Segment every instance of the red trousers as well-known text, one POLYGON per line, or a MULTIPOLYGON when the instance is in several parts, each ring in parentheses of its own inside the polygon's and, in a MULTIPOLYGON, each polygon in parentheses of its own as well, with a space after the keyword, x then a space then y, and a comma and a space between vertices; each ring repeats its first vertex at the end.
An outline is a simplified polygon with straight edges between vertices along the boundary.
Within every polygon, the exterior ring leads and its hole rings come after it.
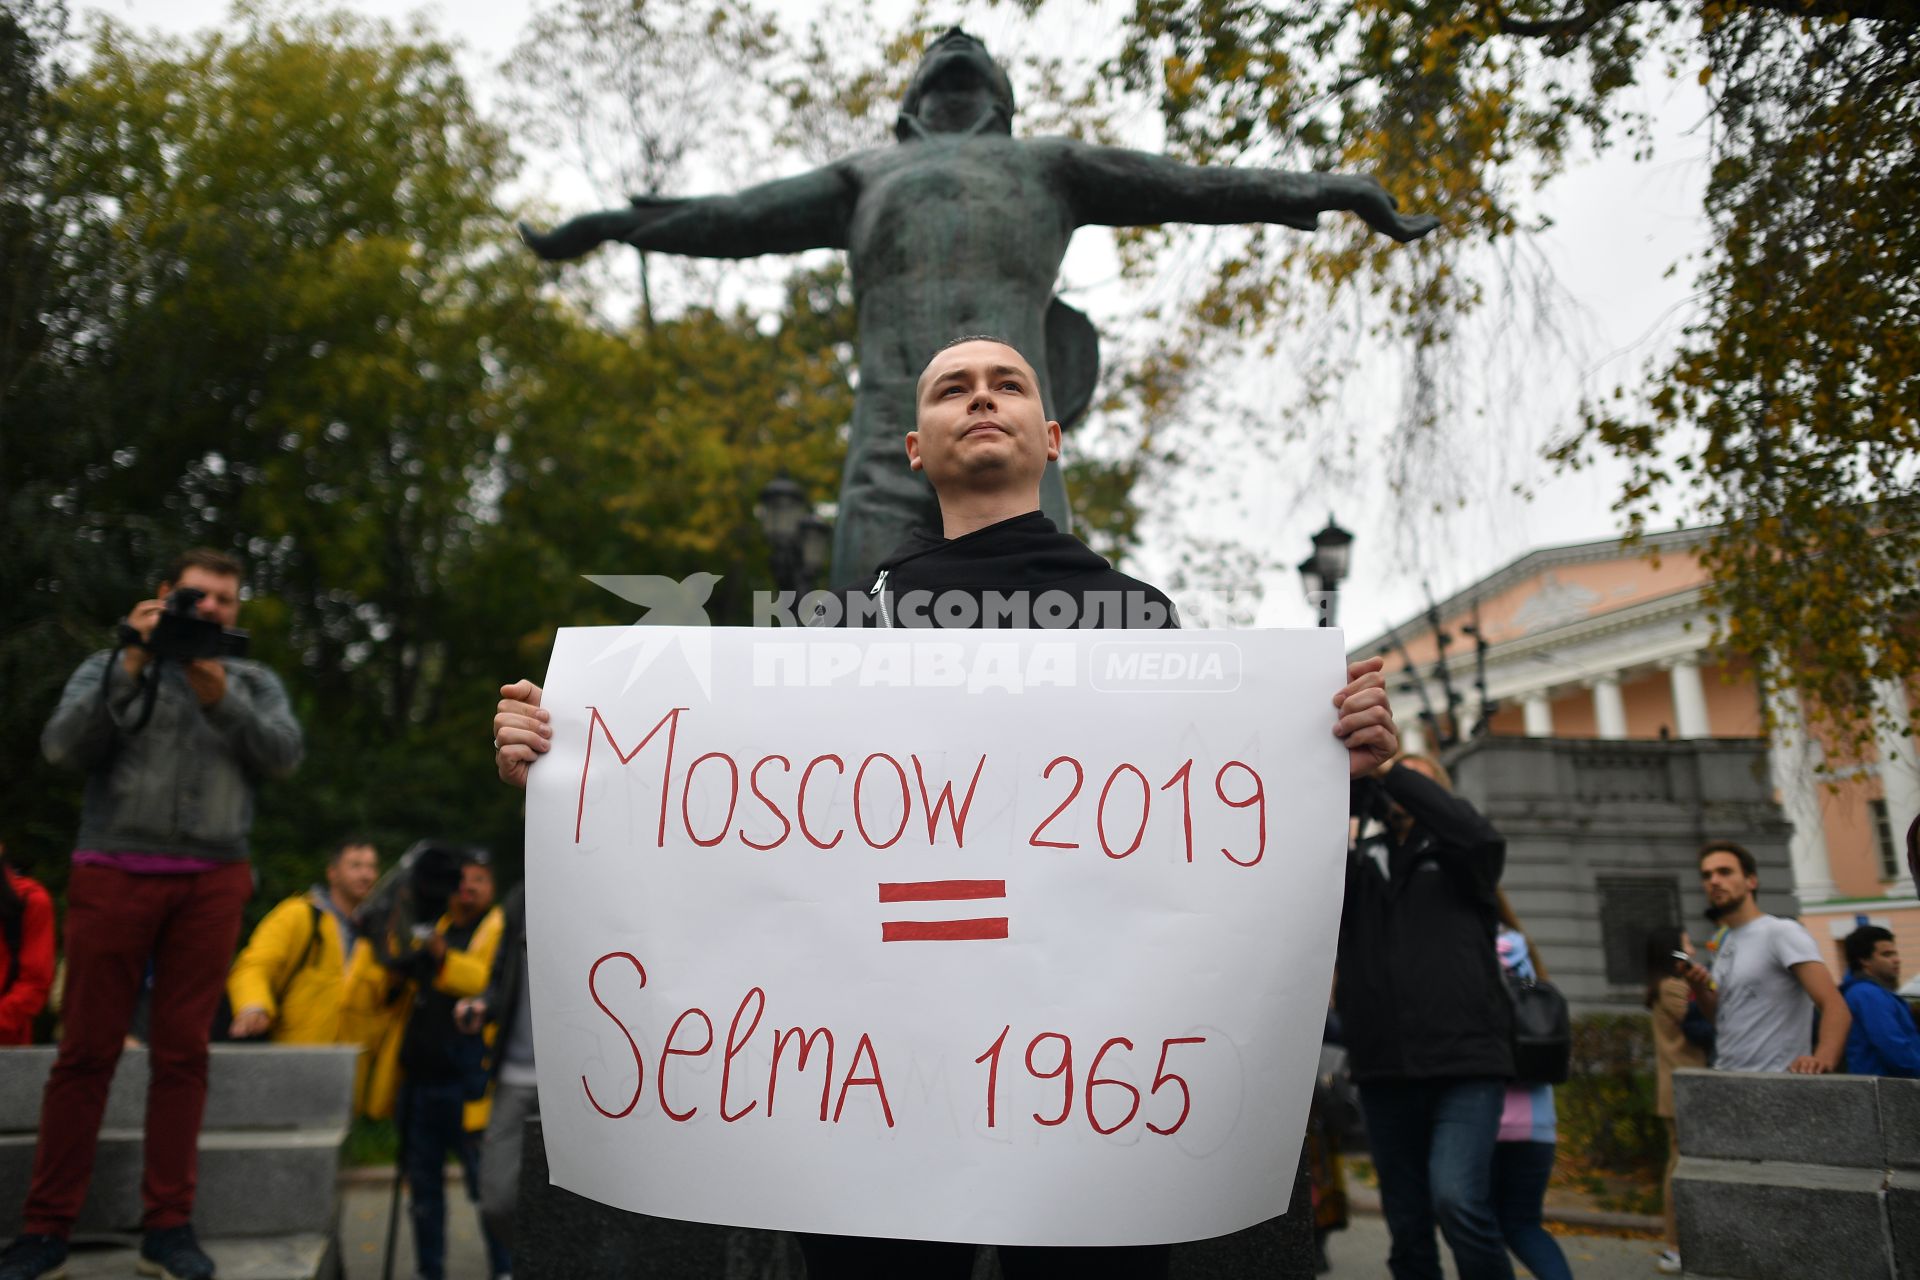
POLYGON ((149 958, 154 968, 149 1041, 150 1080, 144 1132, 143 1227, 152 1231, 185 1224, 191 1219, 197 1174, 197 1146, 206 1094, 209 1032, 237 941, 244 905, 253 890, 250 868, 240 862, 207 872, 173 875, 135 875, 104 866, 76 865, 69 880, 63 1033, 55 1066, 45 1087, 32 1181, 24 1212, 23 1231, 66 1237, 87 1193, 110 1083, 133 1018, 149 958))

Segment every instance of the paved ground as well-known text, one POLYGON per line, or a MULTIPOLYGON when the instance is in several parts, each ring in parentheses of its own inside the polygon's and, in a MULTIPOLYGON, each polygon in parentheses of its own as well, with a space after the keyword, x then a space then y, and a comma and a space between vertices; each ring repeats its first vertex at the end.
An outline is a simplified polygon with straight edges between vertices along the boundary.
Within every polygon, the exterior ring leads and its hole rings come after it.
MULTIPOLYGON (((1571 1235, 1558 1237, 1577 1280, 1659 1280, 1653 1262, 1663 1246, 1656 1241, 1589 1235, 1571 1235)), ((1336 1280, 1379 1280, 1386 1276, 1385 1261, 1388 1249, 1388 1235, 1383 1219, 1373 1214, 1355 1214, 1348 1229, 1332 1235, 1328 1250, 1336 1280)), ((1443 1244, 1441 1254, 1449 1280, 1456 1274, 1443 1244)), ((1529 1274, 1516 1267, 1518 1277, 1529 1274)))
MULTIPOLYGON (((342 1239, 346 1280, 381 1280, 390 1184, 361 1182, 344 1188, 342 1207, 342 1239)), ((1658 1280, 1653 1261, 1662 1246, 1655 1241, 1594 1235, 1566 1235, 1559 1238, 1577 1280, 1658 1280)), ((1383 1280, 1389 1239, 1382 1219, 1375 1214, 1356 1213, 1349 1228, 1333 1235, 1328 1249, 1336 1280, 1383 1280)), ((449 1279, 454 1280, 485 1280, 485 1265, 476 1209, 467 1202, 458 1181, 448 1186, 449 1279)), ((412 1242, 403 1202, 394 1273, 396 1280, 412 1278, 412 1242)), ((1441 1250, 1449 1280, 1455 1275, 1443 1245, 1441 1250)))
MULTIPOLYGON (((341 1232, 345 1280, 381 1280, 391 1187, 387 1182, 354 1183, 343 1188, 341 1232)), ((458 1179, 449 1181, 447 1192, 449 1257, 446 1273, 450 1280, 486 1280, 485 1254, 479 1231, 477 1208, 468 1202, 458 1179)), ((393 1271, 394 1280, 409 1280, 413 1275, 413 1245, 403 1197, 400 1209, 400 1227, 393 1271)))
MULTIPOLYGON (((323 1235, 250 1239, 204 1240, 203 1244, 217 1266, 220 1280, 312 1280, 330 1245, 323 1235)), ((72 1280, 123 1280, 136 1274, 139 1250, 131 1245, 116 1247, 89 1241, 76 1246, 69 1257, 67 1275, 72 1280)))

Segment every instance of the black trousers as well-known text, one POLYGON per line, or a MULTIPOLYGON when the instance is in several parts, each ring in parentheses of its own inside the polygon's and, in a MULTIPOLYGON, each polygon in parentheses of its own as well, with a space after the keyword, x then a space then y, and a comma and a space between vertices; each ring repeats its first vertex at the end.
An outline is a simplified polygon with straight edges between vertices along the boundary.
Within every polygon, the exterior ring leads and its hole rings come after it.
MULTIPOLYGON (((971 1280, 976 1247, 972 1244, 841 1236, 799 1234, 797 1238, 812 1280, 971 1280)), ((1092 1247, 1002 1246, 997 1246, 1003 1280, 1050 1280, 1054 1277, 1098 1276, 1105 1280, 1165 1280, 1169 1272, 1171 1246, 1092 1247)))

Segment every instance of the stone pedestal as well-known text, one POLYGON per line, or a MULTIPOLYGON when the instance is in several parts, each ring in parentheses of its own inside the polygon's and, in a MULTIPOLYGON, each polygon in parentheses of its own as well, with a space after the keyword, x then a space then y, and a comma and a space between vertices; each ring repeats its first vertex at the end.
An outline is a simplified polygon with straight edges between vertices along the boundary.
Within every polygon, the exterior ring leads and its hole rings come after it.
POLYGON ((1781 916, 1798 914, 1787 847, 1790 830, 1772 796, 1763 739, 1613 742, 1546 738, 1483 737, 1448 758, 1457 790, 1490 820, 1508 842, 1502 885, 1556 983, 1578 1012, 1610 1007, 1641 1013, 1644 987, 1644 938, 1654 926, 1686 924, 1699 942, 1710 936, 1698 883, 1697 850, 1709 838, 1738 838, 1759 861, 1761 909, 1781 916))
POLYGON ((1675 1074, 1675 1097, 1681 1158, 1673 1182, 1680 1248, 1687 1275, 1707 1280, 1796 1280, 1813 1274, 1863 1280, 1920 1280, 1920 1081, 1844 1076, 1827 1077, 1684 1071, 1675 1074))
MULTIPOLYGON (((338 1276, 339 1259, 334 1244, 340 1152, 350 1118, 355 1050, 329 1047, 215 1046, 210 1056, 207 1099, 200 1139, 194 1225, 223 1275, 258 1280, 312 1280, 338 1276)), ((131 1048, 121 1055, 108 1096, 88 1195, 75 1225, 75 1242, 103 1245, 76 1253, 71 1271, 77 1277, 131 1274, 135 1260, 127 1244, 138 1240, 142 1211, 143 1128, 149 1072, 147 1050, 131 1048)), ((34 1158, 42 1092, 56 1055, 52 1046, 34 1046, 0 1051, 0 1238, 18 1231, 34 1158)))
MULTIPOLYGON (((797 1244, 785 1233, 700 1224, 624 1212, 550 1185, 540 1121, 528 1121, 515 1230, 515 1273, 519 1280, 581 1280, 588 1277, 646 1276, 662 1280, 808 1280, 797 1244)), ((1174 1246, 1171 1269, 1173 1280, 1304 1280, 1314 1275, 1310 1205, 1303 1163, 1288 1214, 1230 1236, 1174 1246)), ((980 1249, 975 1256, 974 1280, 998 1280, 1000 1273, 992 1249, 980 1249)))
POLYGON ((1681 1253, 1688 1276, 1734 1280, 1806 1280, 1808 1259, 1822 1259, 1820 1274, 1859 1280, 1890 1280, 1894 1274, 1883 1238, 1883 1172, 1781 1162, 1753 1163, 1682 1158, 1673 1182, 1681 1253))

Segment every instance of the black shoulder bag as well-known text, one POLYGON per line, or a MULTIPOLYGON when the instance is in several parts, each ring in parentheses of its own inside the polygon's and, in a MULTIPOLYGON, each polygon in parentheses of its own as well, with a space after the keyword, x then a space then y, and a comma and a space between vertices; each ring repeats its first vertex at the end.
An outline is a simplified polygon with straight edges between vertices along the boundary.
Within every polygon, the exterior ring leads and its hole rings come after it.
POLYGON ((1505 976, 1513 1011, 1512 1034, 1516 1084, 1563 1084, 1568 1079, 1571 1053, 1570 1009, 1565 998, 1549 981, 1524 978, 1510 971, 1505 976))

